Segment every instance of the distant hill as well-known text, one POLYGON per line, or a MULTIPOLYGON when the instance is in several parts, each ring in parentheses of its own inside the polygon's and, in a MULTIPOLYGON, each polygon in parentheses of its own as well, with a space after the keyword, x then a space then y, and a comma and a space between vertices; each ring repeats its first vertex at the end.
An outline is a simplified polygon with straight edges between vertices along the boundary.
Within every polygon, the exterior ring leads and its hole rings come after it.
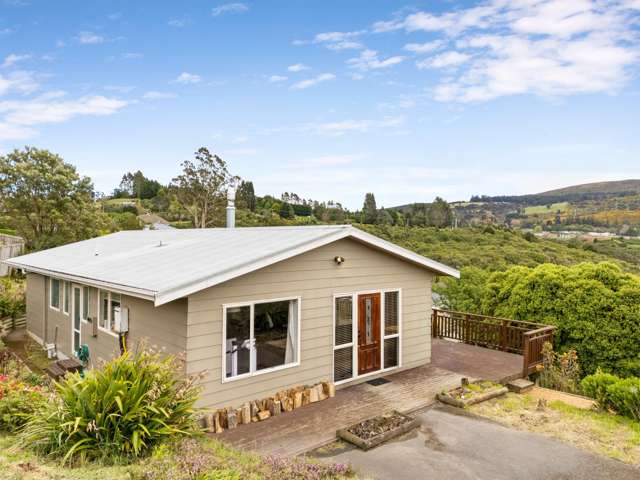
POLYGON ((580 194, 640 194, 640 179, 631 179, 629 180, 599 182, 589 183, 571 186, 547 191, 536 194, 538 196, 558 196, 580 194))

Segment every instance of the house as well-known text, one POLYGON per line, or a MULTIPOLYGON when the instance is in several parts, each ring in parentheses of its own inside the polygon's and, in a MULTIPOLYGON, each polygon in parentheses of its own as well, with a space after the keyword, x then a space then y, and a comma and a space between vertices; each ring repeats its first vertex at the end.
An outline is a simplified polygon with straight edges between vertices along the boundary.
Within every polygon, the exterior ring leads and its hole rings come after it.
POLYGON ((91 364, 118 354, 123 344, 131 346, 144 338, 171 353, 186 352, 186 373, 206 372, 200 406, 216 407, 240 404, 287 388, 329 380, 341 386, 430 362, 431 283, 436 275, 459 276, 458 271, 350 226, 277 227, 125 231, 14 258, 7 263, 27 273, 27 332, 41 344, 55 344, 59 355, 72 356, 83 343, 88 346, 91 364))

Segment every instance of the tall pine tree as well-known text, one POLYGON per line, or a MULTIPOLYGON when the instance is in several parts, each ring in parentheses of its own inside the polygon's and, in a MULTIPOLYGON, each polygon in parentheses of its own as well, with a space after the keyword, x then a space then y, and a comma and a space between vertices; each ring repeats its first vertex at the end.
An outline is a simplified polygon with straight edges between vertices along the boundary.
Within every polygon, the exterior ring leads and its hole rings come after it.
POLYGON ((363 207, 362 218, 362 222, 365 224, 372 224, 376 223, 377 215, 377 208, 375 198, 373 193, 366 193, 363 207))

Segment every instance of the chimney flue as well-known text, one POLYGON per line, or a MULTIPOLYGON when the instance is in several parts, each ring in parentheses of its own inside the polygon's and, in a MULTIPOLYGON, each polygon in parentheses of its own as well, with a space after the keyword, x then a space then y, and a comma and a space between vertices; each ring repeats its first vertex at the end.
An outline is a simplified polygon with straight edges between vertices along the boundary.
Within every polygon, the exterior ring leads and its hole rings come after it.
POLYGON ((233 187, 229 187, 227 194, 226 222, 226 228, 235 228, 235 190, 233 187))

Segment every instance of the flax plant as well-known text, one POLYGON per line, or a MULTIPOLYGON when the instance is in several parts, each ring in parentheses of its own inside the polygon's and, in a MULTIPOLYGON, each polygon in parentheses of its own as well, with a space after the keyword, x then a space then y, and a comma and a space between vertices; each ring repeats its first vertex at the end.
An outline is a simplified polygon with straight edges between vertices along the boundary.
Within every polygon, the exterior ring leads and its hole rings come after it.
POLYGON ((191 435, 196 429, 194 405, 199 394, 199 389, 196 385, 198 376, 186 376, 182 365, 176 357, 161 355, 143 346, 135 352, 126 352, 121 356, 104 364, 102 368, 90 370, 83 377, 79 374, 69 374, 55 386, 56 395, 55 400, 31 415, 21 434, 21 443, 43 454, 63 459, 63 463, 82 463, 89 461, 117 462, 142 456, 149 452, 150 448, 162 440, 177 435, 191 435))

